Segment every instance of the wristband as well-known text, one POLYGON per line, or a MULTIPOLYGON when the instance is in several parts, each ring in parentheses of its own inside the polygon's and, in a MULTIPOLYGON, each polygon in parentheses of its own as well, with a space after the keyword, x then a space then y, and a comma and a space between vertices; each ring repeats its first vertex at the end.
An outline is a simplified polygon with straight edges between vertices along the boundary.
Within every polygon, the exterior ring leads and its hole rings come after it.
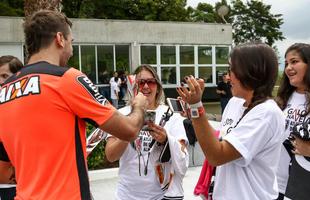
POLYGON ((198 108, 194 108, 190 109, 191 117, 194 118, 198 118, 204 115, 205 113, 204 107, 200 107, 198 108))
POLYGON ((201 101, 200 102, 193 104, 191 104, 189 105, 190 109, 198 108, 203 107, 203 105, 201 101))

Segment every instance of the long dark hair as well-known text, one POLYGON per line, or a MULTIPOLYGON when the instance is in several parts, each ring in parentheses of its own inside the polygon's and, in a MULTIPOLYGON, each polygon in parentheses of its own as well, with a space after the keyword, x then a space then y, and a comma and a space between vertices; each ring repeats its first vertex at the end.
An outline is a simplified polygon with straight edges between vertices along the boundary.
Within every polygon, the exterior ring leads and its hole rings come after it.
POLYGON ((264 102, 268 99, 272 97, 272 93, 276 80, 278 72, 278 64, 277 57, 273 49, 269 46, 265 44, 261 43, 247 43, 235 47, 232 51, 230 55, 230 60, 231 70, 244 88, 250 89, 254 91, 252 99, 247 108, 244 112, 241 118, 247 113, 254 107, 259 104, 264 102))
POLYGON ((155 99, 156 103, 156 107, 157 106, 164 103, 164 98, 165 100, 163 88, 160 81, 159 76, 157 74, 155 69, 151 66, 147 64, 143 64, 136 68, 136 70, 134 72, 135 75, 139 74, 141 71, 145 70, 150 72, 155 79, 157 84, 157 89, 155 99))
MULTIPOLYGON (((306 87, 305 96, 306 94, 306 111, 305 116, 309 114, 310 112, 310 92, 309 88, 310 84, 310 46, 309 44, 301 43, 295 43, 288 48, 285 53, 285 59, 289 52, 294 51, 298 54, 304 63, 307 64, 307 67, 305 75, 303 78, 303 81, 306 87)), ((293 92, 296 90, 296 87, 291 85, 288 78, 285 73, 285 71, 284 70, 282 77, 279 89, 278 90, 277 97, 276 99, 279 106, 283 111, 287 106, 288 101, 293 92)))

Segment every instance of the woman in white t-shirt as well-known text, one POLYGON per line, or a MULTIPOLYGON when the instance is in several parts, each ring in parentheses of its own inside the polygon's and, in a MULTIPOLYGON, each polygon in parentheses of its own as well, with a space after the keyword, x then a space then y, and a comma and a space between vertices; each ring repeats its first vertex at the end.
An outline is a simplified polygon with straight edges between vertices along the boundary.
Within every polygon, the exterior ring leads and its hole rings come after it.
POLYGON ((222 139, 220 142, 214 135, 215 131, 208 121, 203 107, 201 101, 205 82, 201 79, 196 80, 193 76, 186 77, 188 88, 182 87, 176 89, 184 101, 190 104, 190 111, 197 138, 207 159, 211 165, 216 166, 215 184, 213 195, 213 200, 271 200, 277 198, 278 190, 276 176, 276 170, 280 155, 281 145, 285 138, 284 131, 284 115, 272 98, 272 91, 277 77, 278 67, 277 57, 272 48, 265 44, 257 43, 251 43, 238 46, 233 49, 230 55, 230 73, 233 97, 229 102, 224 111, 222 118, 220 132, 222 139))
MULTIPOLYGON (((187 139, 183 124, 184 118, 177 113, 174 113, 163 127, 158 125, 163 115, 169 108, 161 103, 164 98, 163 89, 155 70, 150 65, 142 65, 137 68, 135 72, 136 78, 135 90, 141 92, 146 96, 149 103, 147 110, 155 110, 156 114, 155 124, 149 123, 147 128, 141 130, 137 139, 131 143, 121 140, 113 136, 108 136, 107 143, 105 149, 106 156, 109 161, 114 161, 119 160, 119 179, 116 192, 116 200, 150 200, 173 199, 183 199, 184 197, 182 184, 184 176, 188 167, 187 139)), ((126 106, 118 111, 126 115, 132 110, 131 106, 126 106)))
MULTIPOLYGON (((277 100, 286 117, 286 126, 285 126, 287 134, 291 133, 294 126, 305 123, 310 123, 310 67, 310 44, 297 43, 290 46, 285 53, 285 68, 280 86, 278 91, 277 100)), ((291 136, 291 141, 287 139, 282 147, 278 171, 279 195, 278 200, 284 200, 284 193, 287 198, 292 199, 305 200, 310 198, 310 186, 309 182, 310 178, 310 142, 301 140, 298 137, 294 140, 291 136)))

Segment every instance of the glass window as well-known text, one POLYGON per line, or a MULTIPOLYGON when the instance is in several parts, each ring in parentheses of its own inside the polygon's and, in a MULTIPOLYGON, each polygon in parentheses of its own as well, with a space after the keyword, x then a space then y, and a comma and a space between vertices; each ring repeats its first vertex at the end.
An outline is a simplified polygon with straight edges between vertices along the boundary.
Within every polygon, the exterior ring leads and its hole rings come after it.
POLYGON ((97 46, 97 54, 98 78, 98 84, 109 84, 110 76, 111 78, 114 71, 113 49, 113 46, 97 46))
POLYGON ((91 81, 95 83, 96 81, 96 74, 95 57, 95 46, 91 45, 86 45, 82 46, 81 44, 81 60, 82 72, 86 74, 91 81))
POLYGON ((176 67, 161 67, 161 80, 162 84, 176 84, 176 67))
POLYGON ((216 79, 217 77, 216 82, 217 83, 221 81, 222 81, 222 76, 224 72, 228 72, 229 67, 228 66, 226 67, 221 67, 223 66, 219 67, 217 65, 216 70, 216 79))
POLYGON ((158 63, 156 61, 156 46, 141 46, 141 64, 154 64, 158 63))
POLYGON ((200 78, 204 79, 205 83, 212 83, 212 67, 199 67, 198 72, 198 74, 199 78, 200 78))
POLYGON ((198 49, 198 64, 212 64, 212 47, 205 47, 199 46, 198 49))
POLYGON ((180 64, 194 64, 194 47, 192 46, 180 46, 180 64))
POLYGON ((68 67, 72 67, 78 69, 79 71, 79 46, 77 45, 73 45, 73 56, 69 59, 68 63, 68 67))
POLYGON ((115 46, 116 62, 116 71, 126 71, 130 72, 129 61, 129 45, 117 45, 115 46))
POLYGON ((176 53, 175 46, 161 46, 161 64, 176 64, 176 53))
POLYGON ((180 81, 184 81, 184 77, 189 75, 193 75, 194 77, 195 73, 195 69, 194 66, 192 67, 180 67, 180 81))
POLYGON ((227 47, 216 47, 216 64, 228 64, 229 48, 227 47))

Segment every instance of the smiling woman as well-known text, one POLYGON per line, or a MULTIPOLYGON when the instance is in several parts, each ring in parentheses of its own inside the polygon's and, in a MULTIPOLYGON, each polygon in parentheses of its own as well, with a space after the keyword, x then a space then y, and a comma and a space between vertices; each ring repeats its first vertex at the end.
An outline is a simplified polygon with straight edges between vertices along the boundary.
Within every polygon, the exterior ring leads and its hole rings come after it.
POLYGON ((276 183, 276 169, 280 155, 281 145, 285 137, 284 132, 284 115, 271 97, 277 74, 278 63, 276 55, 272 48, 265 44, 259 43, 247 43, 235 47, 232 51, 230 56, 231 76, 232 92, 234 96, 227 105, 222 116, 220 131, 223 140, 220 141, 214 136, 215 130, 208 121, 203 109, 201 100, 204 87, 202 78, 197 80, 192 76, 186 77, 186 81, 189 88, 182 87, 177 90, 182 99, 189 103, 191 112, 198 110, 199 114, 192 118, 193 124, 198 141, 209 163, 214 166, 217 166, 214 186, 213 199, 237 199, 268 200, 277 198, 278 194, 277 189, 273 187, 276 183))
MULTIPOLYGON (((111 136, 108 137, 105 150, 108 161, 120 160, 119 175, 120 178, 116 193, 116 199, 123 200, 166 199, 183 199, 184 195, 182 186, 182 182, 188 166, 188 154, 186 148, 188 143, 185 131, 183 125, 183 119, 179 113, 174 113, 166 124, 162 125, 162 116, 166 114, 168 107, 163 104, 164 96, 163 89, 158 76, 154 68, 146 64, 138 67, 135 71, 136 81, 134 90, 136 90, 135 94, 140 93, 147 97, 148 105, 146 115, 152 114, 155 118, 154 122, 148 121, 145 127, 141 129, 137 139, 130 143, 118 139, 118 138, 111 136)), ((132 109, 130 105, 118 110, 125 115, 132 109)))
POLYGON ((303 43, 295 43, 288 48, 285 54, 285 68, 279 89, 277 99, 279 105, 285 114, 286 118, 286 132, 291 135, 284 143, 282 146, 281 155, 278 170, 279 195, 278 200, 282 200, 284 196, 294 199, 304 200, 309 199, 310 192, 310 188, 308 181, 310 178, 310 166, 309 157, 303 157, 310 155, 310 142, 293 136, 294 127, 297 127, 301 125, 304 127, 308 125, 310 121, 310 71, 310 45, 303 43))

